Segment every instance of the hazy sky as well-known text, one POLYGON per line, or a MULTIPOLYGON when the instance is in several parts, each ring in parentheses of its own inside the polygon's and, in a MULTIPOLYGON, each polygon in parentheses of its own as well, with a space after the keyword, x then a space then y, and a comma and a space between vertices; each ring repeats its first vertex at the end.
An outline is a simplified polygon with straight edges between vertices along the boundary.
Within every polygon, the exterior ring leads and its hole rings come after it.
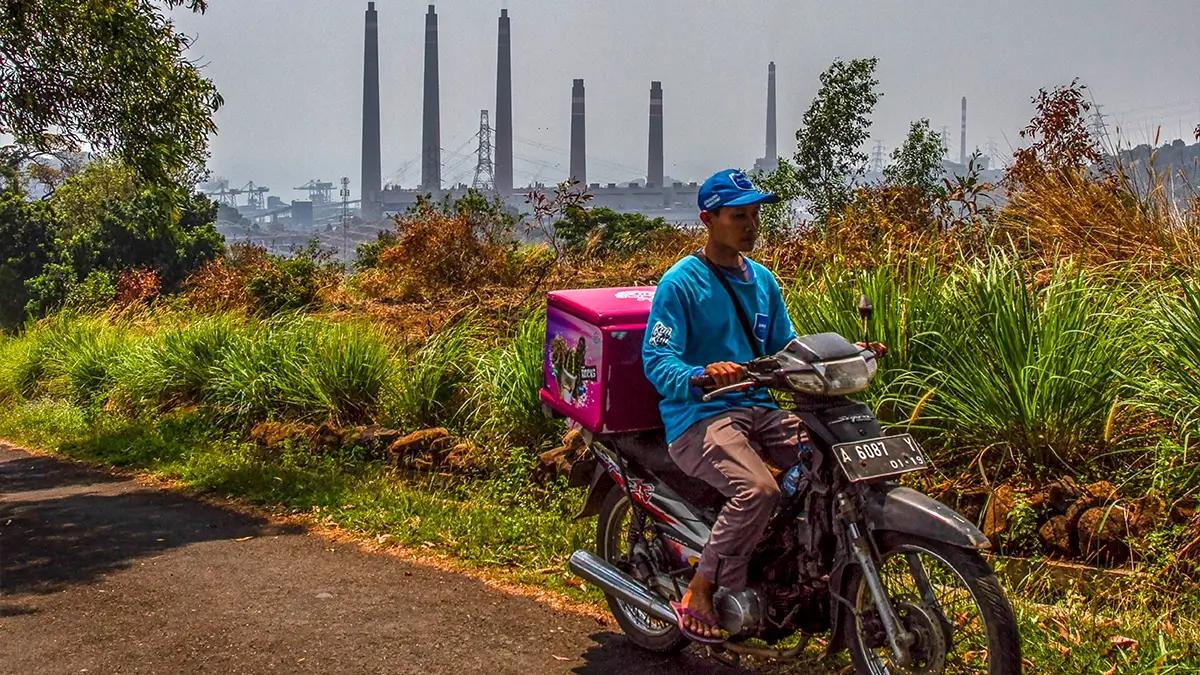
MULTIPOLYGON (((649 82, 663 81, 666 174, 692 181, 726 166, 749 167, 764 149, 766 63, 777 63, 780 153, 792 153, 794 132, 818 85, 818 76, 834 58, 879 57, 880 100, 871 134, 891 151, 914 119, 928 116, 935 130, 949 126, 953 156, 957 156, 960 96, 969 98, 968 146, 986 148, 990 138, 1006 156, 1032 111, 1029 99, 1039 89, 1080 77, 1132 143, 1150 141, 1158 124, 1165 138, 1186 137, 1200 120, 1200 0, 1137 2, 1098 0, 993 2, 847 1, 569 0, 455 0, 436 3, 439 22, 443 182, 472 180, 479 109, 494 107, 497 15, 508 7, 512 26, 516 182, 562 180, 568 161, 571 78, 586 79, 589 181, 625 181, 645 176, 649 82)), ((211 169, 236 185, 252 180, 288 201, 301 195, 289 189, 314 177, 333 182, 345 174, 359 193, 364 0, 211 0, 206 15, 173 12, 178 28, 197 38, 192 54, 225 97, 212 147, 211 169)), ((379 15, 383 180, 413 187, 419 180, 424 13, 428 3, 414 0, 376 0, 379 15)))

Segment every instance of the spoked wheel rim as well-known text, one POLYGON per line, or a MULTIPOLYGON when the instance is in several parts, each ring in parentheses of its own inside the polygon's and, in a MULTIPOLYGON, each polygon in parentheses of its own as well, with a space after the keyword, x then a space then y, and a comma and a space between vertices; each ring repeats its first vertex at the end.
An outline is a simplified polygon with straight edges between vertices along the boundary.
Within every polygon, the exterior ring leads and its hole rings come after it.
MULTIPOLYGON (((619 501, 612 511, 611 521, 608 526, 603 557, 609 562, 629 573, 630 543, 633 536, 633 522, 628 496, 619 501)), ((672 624, 658 620, 640 609, 617 599, 616 603, 620 609, 640 630, 649 636, 662 636, 677 628, 672 624)), ((643 538, 647 546, 654 545, 651 540, 643 538)))
MULTIPOLYGON (((901 620, 919 636, 915 649, 920 655, 915 664, 906 667, 896 663, 887 644, 872 648, 864 630, 878 631, 878 625, 868 626, 861 615, 854 622, 867 663, 874 675, 920 674, 945 673, 949 675, 988 673, 988 628, 986 617, 971 586, 959 571, 939 553, 917 544, 906 544, 889 551, 879 567, 880 578, 893 606, 906 608, 901 620), (935 625, 940 625, 941 635, 930 632, 935 625)), ((860 612, 874 614, 874 604, 866 584, 860 582, 854 602, 860 612)))

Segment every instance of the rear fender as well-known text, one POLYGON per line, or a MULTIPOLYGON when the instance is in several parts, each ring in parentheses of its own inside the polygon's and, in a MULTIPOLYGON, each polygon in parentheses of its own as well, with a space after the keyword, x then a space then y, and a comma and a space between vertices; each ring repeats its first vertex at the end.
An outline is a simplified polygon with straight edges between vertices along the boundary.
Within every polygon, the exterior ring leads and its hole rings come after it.
POLYGON ((608 470, 603 462, 595 462, 593 473, 588 490, 587 497, 580 511, 573 518, 577 520, 597 516, 608 493, 616 483, 610 475, 608 470))

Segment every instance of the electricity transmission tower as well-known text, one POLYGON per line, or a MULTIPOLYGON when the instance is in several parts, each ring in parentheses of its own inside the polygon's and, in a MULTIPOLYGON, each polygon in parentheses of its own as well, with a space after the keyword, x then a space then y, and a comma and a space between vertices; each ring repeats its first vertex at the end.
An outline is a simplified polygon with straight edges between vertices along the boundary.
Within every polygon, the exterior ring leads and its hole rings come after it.
POLYGON ((884 165, 884 145, 881 140, 877 140, 874 148, 872 162, 874 171, 882 174, 884 165))
POLYGON ((478 133, 477 160, 472 186, 475 189, 486 194, 492 194, 496 192, 492 152, 491 131, 489 121, 488 110, 480 110, 480 128, 478 133))

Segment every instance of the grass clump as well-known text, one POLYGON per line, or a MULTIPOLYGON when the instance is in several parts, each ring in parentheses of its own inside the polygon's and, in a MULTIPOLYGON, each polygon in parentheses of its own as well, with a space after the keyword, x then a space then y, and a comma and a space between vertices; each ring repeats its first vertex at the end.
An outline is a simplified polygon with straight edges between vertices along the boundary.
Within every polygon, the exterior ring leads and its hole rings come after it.
POLYGON ((197 405, 211 397, 214 376, 219 372, 225 355, 237 333, 244 329, 244 324, 227 314, 198 317, 181 325, 167 327, 153 334, 134 349, 127 352, 117 366, 118 380, 116 395, 123 405, 161 411, 184 405, 197 405))
POLYGON ((510 339, 484 352, 478 359, 472 381, 472 393, 468 403, 474 426, 487 438, 504 439, 514 444, 537 447, 554 438, 561 425, 543 414, 539 393, 543 383, 543 356, 546 333, 544 312, 539 311, 526 312, 517 324, 514 333, 510 339))
POLYGON ((1088 460, 1087 451, 1102 445, 1108 418, 1121 382, 1116 370, 1137 347, 1127 337, 1130 326, 1120 294, 1067 267, 1058 268, 1042 289, 1019 268, 1001 260, 974 266, 963 272, 947 287, 946 312, 918 338, 928 358, 912 369, 913 377, 921 379, 923 388, 937 392, 926 402, 920 423, 946 447, 979 449, 996 445, 1032 462, 1033 467, 1068 467, 1088 460))
POLYGON ((409 428, 417 428, 453 425, 459 418, 458 414, 466 395, 465 388, 467 384, 474 352, 478 344, 475 325, 469 318, 458 322, 431 337, 419 347, 407 349, 395 365, 384 394, 382 413, 385 421, 409 428))
POLYGON ((355 423, 369 419, 377 412, 390 366, 387 347, 383 337, 362 325, 350 324, 340 325, 289 313, 261 323, 250 323, 245 329, 235 332, 211 379, 211 395, 206 399, 221 418, 240 423, 269 419, 285 419, 355 423))

